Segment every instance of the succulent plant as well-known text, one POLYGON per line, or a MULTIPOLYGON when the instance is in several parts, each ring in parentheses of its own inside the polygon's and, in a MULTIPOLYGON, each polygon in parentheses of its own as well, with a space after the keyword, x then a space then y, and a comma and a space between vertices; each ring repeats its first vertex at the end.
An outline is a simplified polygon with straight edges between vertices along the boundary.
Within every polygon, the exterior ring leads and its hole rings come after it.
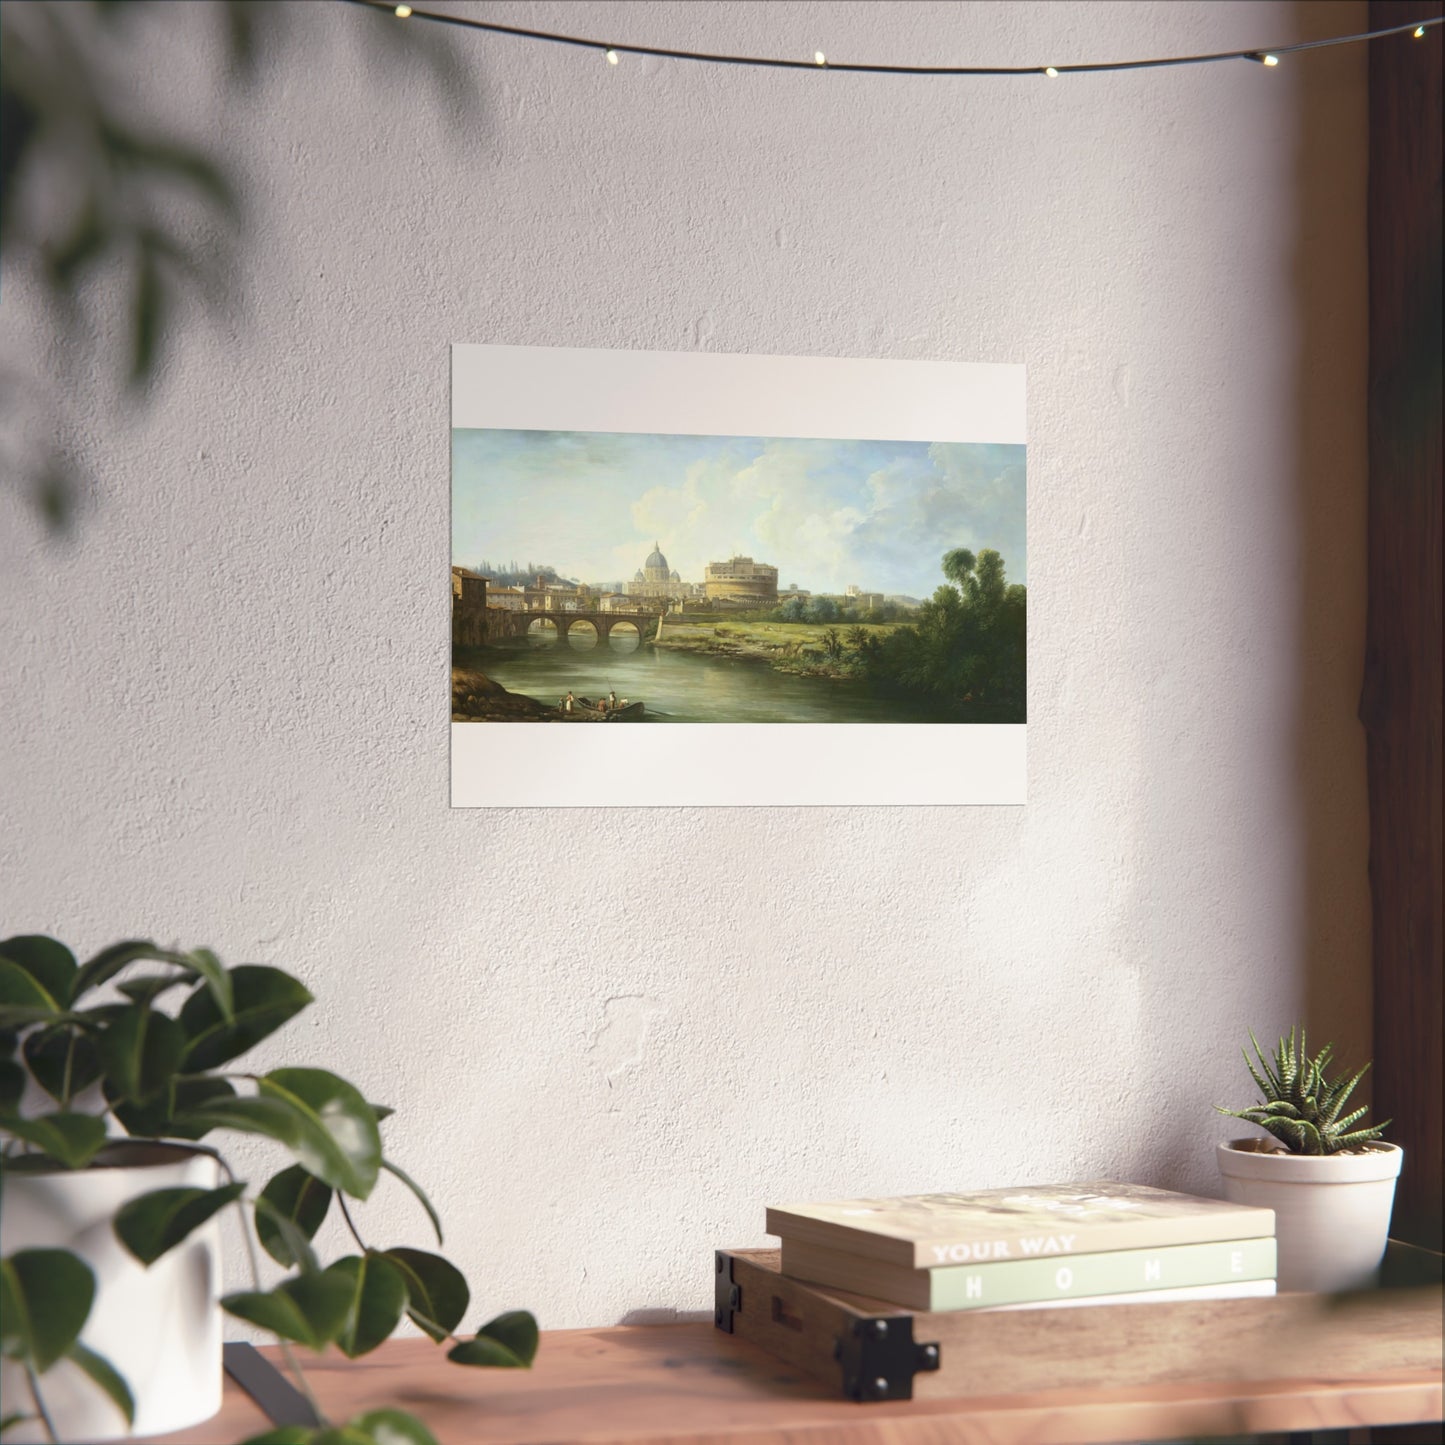
POLYGON ((1242 1111, 1215 1106, 1221 1113, 1257 1124, 1279 1140, 1291 1154, 1303 1155, 1331 1155, 1380 1138, 1390 1119, 1375 1127, 1350 1130, 1368 1111, 1368 1105, 1341 1116, 1345 1103, 1371 1064, 1367 1063, 1350 1078, 1331 1081, 1325 1077, 1325 1069, 1333 1054, 1333 1044, 1327 1044, 1313 1060, 1308 1056, 1304 1025, 1298 1027, 1298 1044, 1293 1026, 1288 1039, 1280 1038, 1272 1063, 1264 1056, 1251 1030, 1250 1037, 1263 1073, 1256 1069, 1247 1051, 1243 1051, 1247 1066, 1264 1099, 1242 1111))

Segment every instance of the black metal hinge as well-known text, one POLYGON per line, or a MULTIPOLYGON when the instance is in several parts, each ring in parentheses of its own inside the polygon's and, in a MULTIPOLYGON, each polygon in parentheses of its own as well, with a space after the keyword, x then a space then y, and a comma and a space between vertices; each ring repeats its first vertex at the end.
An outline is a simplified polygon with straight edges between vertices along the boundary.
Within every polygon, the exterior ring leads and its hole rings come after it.
POLYGON ((732 1281, 732 1259, 722 1251, 716 1251, 715 1256, 715 1326, 727 1333, 733 1333, 733 1313, 741 1311, 742 1288, 732 1281))
POLYGON ((855 1402, 912 1399, 914 1374, 921 1371, 937 1371, 940 1366, 940 1349, 937 1343, 916 1343, 913 1338, 913 1316, 903 1315, 871 1317, 854 1321, 850 1332, 836 1338, 834 1353, 842 1368, 844 1395, 855 1402))

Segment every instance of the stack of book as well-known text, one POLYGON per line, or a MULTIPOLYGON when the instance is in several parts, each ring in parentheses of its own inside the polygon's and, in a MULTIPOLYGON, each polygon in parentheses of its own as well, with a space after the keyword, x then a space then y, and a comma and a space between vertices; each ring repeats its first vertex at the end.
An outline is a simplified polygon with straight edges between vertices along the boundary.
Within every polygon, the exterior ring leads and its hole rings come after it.
POLYGON ((1275 1293, 1276 1257, 1274 1211, 1131 1184, 1105 1181, 1061 1186, 1031 1186, 966 1194, 937 1194, 773 1207, 767 1210, 767 1232, 781 1237, 781 1273, 803 1281, 924 1311, 1020 1308, 1262 1296, 1275 1293))

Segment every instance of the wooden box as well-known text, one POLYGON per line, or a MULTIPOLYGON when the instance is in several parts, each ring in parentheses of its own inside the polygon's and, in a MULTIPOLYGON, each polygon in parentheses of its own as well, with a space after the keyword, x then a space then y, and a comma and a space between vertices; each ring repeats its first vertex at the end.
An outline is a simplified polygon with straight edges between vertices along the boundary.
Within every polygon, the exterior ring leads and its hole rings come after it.
POLYGON ((861 1402, 1005 1394, 1085 1387, 1103 1389, 1178 1382, 1347 1378, 1393 1371, 1442 1369, 1442 1255, 1392 1242, 1376 1289, 1340 1296, 1295 1293, 1239 1300, 1179 1301, 997 1311, 919 1312, 783 1277, 776 1249, 717 1252, 715 1324, 818 1378, 845 1398, 861 1402))

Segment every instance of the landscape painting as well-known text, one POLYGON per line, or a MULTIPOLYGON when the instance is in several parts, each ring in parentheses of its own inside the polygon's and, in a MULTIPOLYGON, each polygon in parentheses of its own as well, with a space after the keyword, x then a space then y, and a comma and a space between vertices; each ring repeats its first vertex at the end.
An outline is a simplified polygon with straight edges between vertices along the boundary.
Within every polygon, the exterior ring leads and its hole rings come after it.
POLYGON ((1025 721, 1026 560, 1024 542, 1025 449, 1020 445, 642 434, 457 428, 452 433, 453 719, 484 724, 863 723, 1021 723, 1025 721))
POLYGON ((1026 461, 1021 367, 457 346, 453 352, 450 563, 453 801, 461 805, 1022 801, 1027 689, 1026 461))

